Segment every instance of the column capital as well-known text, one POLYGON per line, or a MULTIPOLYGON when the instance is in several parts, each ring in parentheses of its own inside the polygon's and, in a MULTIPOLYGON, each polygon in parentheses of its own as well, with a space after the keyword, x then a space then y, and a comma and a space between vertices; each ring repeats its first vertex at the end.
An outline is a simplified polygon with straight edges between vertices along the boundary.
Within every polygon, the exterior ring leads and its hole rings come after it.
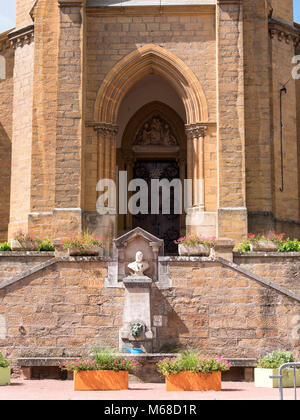
POLYGON ((92 125, 95 131, 96 131, 98 135, 108 136, 109 135, 116 135, 118 132, 118 126, 113 124, 105 123, 96 123, 92 125))
POLYGON ((208 125, 206 124, 201 123, 197 123, 195 124, 186 124, 185 127, 185 131, 187 135, 187 137, 192 139, 197 138, 201 138, 205 137, 205 134, 208 128, 208 125))

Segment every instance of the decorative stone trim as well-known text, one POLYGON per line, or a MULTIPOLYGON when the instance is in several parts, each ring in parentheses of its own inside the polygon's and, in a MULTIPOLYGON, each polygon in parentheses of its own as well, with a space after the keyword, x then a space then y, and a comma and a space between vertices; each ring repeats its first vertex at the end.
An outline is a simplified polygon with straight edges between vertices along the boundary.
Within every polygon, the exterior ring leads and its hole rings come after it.
POLYGON ((208 128, 208 125, 200 123, 195 123, 197 124, 187 124, 185 125, 185 129, 188 139, 191 139, 204 137, 206 132, 208 128))
POLYGON ((29 25, 23 28, 10 32, 7 36, 10 41, 11 44, 14 49, 18 47, 23 47, 24 45, 32 43, 34 39, 34 25, 29 25))
POLYGON ((283 41, 283 40, 288 44, 293 43, 295 48, 296 47, 297 47, 300 41, 300 33, 299 29, 294 26, 284 22, 282 22, 276 19, 270 17, 269 22, 269 30, 270 38, 273 39, 276 37, 279 41, 283 41))
POLYGON ((116 135, 118 132, 119 128, 117 125, 105 123, 94 123, 93 127, 94 129, 97 133, 99 135, 107 136, 108 135, 116 135))
POLYGON ((94 120, 116 125, 119 106, 124 96, 124 76, 127 80, 127 86, 131 86, 133 80, 136 82, 147 74, 156 73, 184 92, 186 98, 185 103, 185 107, 187 115, 187 122, 190 124, 200 121, 208 121, 208 111, 207 102, 201 84, 192 71, 188 68, 184 62, 173 54, 158 45, 152 44, 147 44, 131 52, 114 66, 107 75, 98 91, 94 109, 94 120))

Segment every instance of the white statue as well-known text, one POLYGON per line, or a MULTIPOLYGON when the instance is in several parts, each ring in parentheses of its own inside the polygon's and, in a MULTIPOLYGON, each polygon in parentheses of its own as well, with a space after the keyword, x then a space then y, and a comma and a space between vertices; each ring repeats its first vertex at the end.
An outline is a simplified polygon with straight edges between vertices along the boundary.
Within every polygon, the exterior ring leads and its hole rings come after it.
POLYGON ((144 256, 142 252, 140 251, 139 250, 136 254, 136 258, 135 262, 129 264, 128 267, 132 272, 131 275, 140 276, 144 276, 144 272, 149 268, 149 266, 148 262, 144 261, 143 260, 144 256))

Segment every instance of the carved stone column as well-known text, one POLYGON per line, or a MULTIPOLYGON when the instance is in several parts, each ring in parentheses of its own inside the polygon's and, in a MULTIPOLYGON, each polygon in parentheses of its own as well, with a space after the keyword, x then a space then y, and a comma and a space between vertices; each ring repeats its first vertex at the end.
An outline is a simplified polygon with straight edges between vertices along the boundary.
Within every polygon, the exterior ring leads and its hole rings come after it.
POLYGON ((186 131, 188 142, 187 146, 187 150, 188 156, 187 155, 188 171, 188 179, 192 179, 193 183, 192 194, 192 206, 202 212, 205 210, 205 188, 204 165, 204 147, 205 131, 207 130, 207 126, 200 123, 195 124, 186 125, 186 131))
MULTIPOLYGON (((116 137, 118 130, 118 126, 110 124, 101 123, 94 126, 97 132, 98 144, 98 161, 97 168, 98 182, 105 179, 110 179, 116 184, 116 137)), ((103 215, 99 215, 98 232, 103 238, 105 248, 108 254, 112 254, 113 246, 113 241, 116 237, 117 233, 117 197, 112 195, 117 192, 117 188, 113 191, 109 189, 109 197, 108 204, 111 207, 107 209, 107 214, 103 215)), ((99 198, 104 192, 99 191, 99 198)))

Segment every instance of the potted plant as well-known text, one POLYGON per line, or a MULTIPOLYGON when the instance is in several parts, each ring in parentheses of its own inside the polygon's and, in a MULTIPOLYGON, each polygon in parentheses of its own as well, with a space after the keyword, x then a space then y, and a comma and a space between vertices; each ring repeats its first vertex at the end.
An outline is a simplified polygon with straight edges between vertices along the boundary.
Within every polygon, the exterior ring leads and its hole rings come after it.
POLYGON ((79 359, 75 361, 67 361, 61 366, 61 370, 74 371, 74 391, 86 391, 123 390, 128 389, 129 379, 129 372, 131 372, 137 367, 138 363, 135 359, 118 356, 115 352, 103 349, 105 350, 94 350, 94 358, 86 360, 79 359))
POLYGON ((270 232, 266 234, 251 234, 253 233, 248 234, 248 237, 250 245, 250 251, 255 252, 276 252, 285 235, 284 233, 280 234, 277 234, 273 231, 270 232))
POLYGON ((216 237, 206 237, 194 235, 182 237, 173 242, 178 245, 178 251, 180 256, 209 256, 211 249, 215 247, 215 243, 216 237))
POLYGON ((0 351, 0 386, 10 385, 10 370, 9 363, 4 357, 0 351))
POLYGON ((192 351, 188 351, 183 353, 176 358, 165 358, 157 363, 158 371, 164 375, 166 379, 166 391, 206 391, 211 390, 220 391, 222 387, 221 382, 221 372, 230 369, 231 365, 229 362, 222 357, 216 356, 204 356, 192 351))
POLYGON ((61 247, 65 250, 67 250, 69 256, 98 256, 103 249, 103 245, 100 237, 96 236, 97 235, 92 235, 87 232, 83 233, 80 233, 72 235, 63 239, 61 243, 61 247))
MULTIPOLYGON (((268 354, 263 358, 259 362, 256 367, 254 371, 255 385, 257 387, 274 388, 279 388, 279 379, 275 378, 269 378, 272 376, 278 376, 280 366, 285 363, 294 362, 294 358, 292 352, 287 352, 280 350, 278 350, 268 354)), ((282 373, 283 375, 282 381, 283 387, 294 387, 294 375, 293 370, 283 369, 282 373)), ((300 369, 296 369, 296 385, 300 387, 300 369)))
POLYGON ((22 231, 19 231, 14 234, 14 238, 10 241, 11 243, 11 250, 14 251, 37 251, 39 248, 39 239, 32 235, 23 233, 22 231))

